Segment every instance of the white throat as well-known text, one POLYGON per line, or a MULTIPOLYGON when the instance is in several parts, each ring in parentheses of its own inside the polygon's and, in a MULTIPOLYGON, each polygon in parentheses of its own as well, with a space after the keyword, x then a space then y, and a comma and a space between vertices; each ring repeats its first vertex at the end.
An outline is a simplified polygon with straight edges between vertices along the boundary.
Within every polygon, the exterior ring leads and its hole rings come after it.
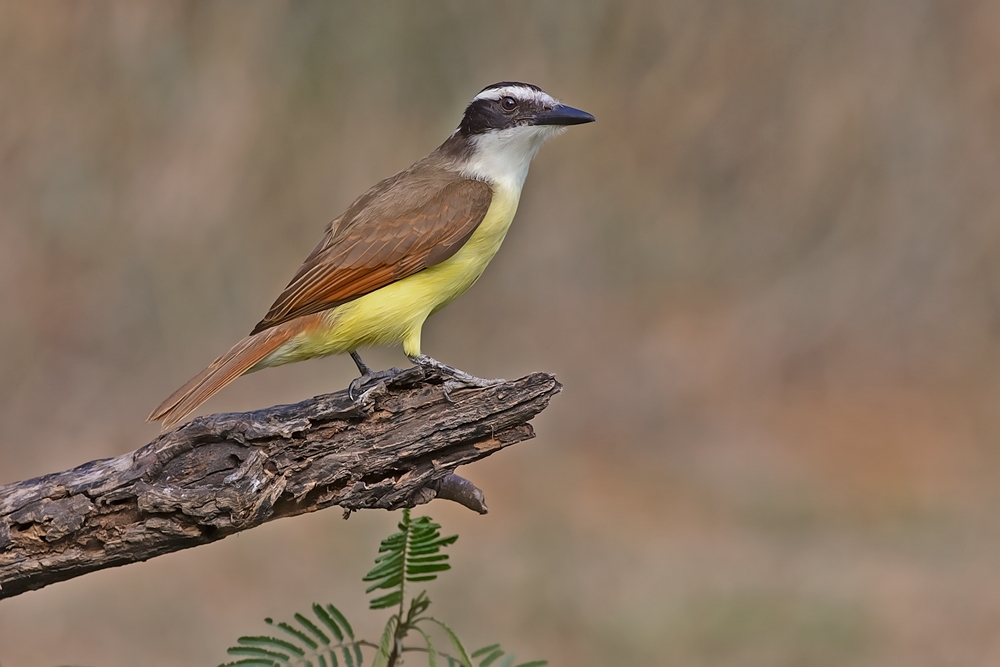
POLYGON ((554 126, 522 126, 498 131, 491 131, 473 137, 473 152, 462 171, 464 175, 488 182, 492 185, 519 192, 527 175, 530 162, 546 139, 559 133, 562 128, 554 126))

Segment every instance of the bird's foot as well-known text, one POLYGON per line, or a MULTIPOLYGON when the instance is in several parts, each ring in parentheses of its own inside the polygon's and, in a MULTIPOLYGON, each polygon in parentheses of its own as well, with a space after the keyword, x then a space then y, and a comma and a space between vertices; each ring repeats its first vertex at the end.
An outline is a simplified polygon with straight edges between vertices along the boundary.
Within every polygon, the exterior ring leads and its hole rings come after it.
POLYGON ((498 385, 507 381, 503 379, 488 379, 475 376, 436 360, 424 354, 407 357, 416 365, 425 369, 433 369, 444 375, 450 376, 453 380, 449 380, 448 385, 455 386, 453 382, 460 385, 483 388, 498 385))
POLYGON ((351 381, 348 388, 348 393, 350 400, 356 403, 363 402, 363 400, 371 390, 362 391, 365 386, 371 383, 380 383, 384 381, 395 377, 404 371, 401 369, 393 367, 389 369, 378 371, 374 371, 368 370, 360 376, 351 381))

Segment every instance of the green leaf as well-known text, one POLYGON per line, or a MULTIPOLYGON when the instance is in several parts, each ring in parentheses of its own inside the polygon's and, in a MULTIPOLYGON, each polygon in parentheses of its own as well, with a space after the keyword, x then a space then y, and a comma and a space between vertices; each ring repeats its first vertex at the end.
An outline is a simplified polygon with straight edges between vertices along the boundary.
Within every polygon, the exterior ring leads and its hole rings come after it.
POLYGON ((237 644, 247 646, 257 646, 270 647, 277 651, 287 651, 301 657, 305 655, 305 651, 291 642, 268 636, 244 636, 237 639, 237 644))
POLYGON ((301 631, 285 622, 274 623, 272 619, 269 618, 264 621, 272 626, 277 627, 283 631, 296 638, 313 650, 317 649, 319 645, 311 638, 301 631))
POLYGON ((406 535, 400 532, 389 539, 383 540, 380 544, 378 552, 379 553, 393 552, 398 550, 405 542, 406 535))
POLYGON ((426 644, 428 652, 428 667, 437 667, 437 662, 438 654, 432 642, 430 635, 422 629, 416 626, 412 628, 422 636, 426 644))
POLYGON ((272 661, 253 658, 244 658, 239 660, 220 665, 219 667, 274 667, 278 664, 272 661))
POLYGON ((296 613, 293 618, 323 644, 328 645, 331 643, 330 638, 320 630, 320 628, 302 614, 296 613))
POLYGON ((512 666, 516 659, 516 656, 513 654, 509 654, 499 663, 498 663, 497 667, 512 667, 512 666))
POLYGON ((376 561, 376 566, 363 577, 361 581, 376 581, 380 579, 402 571, 404 567, 403 561, 404 555, 402 550, 393 553, 391 558, 388 558, 382 561, 376 561))
POLYGON ((397 587, 403 582, 403 573, 400 572, 382 581, 374 584, 366 589, 366 593, 369 593, 375 590, 397 587))
MULTIPOLYGON (((427 558, 441 551, 441 547, 437 545, 414 544, 410 546, 410 555, 422 558, 427 558)), ((448 554, 441 554, 444 558, 448 558, 448 554)))
POLYGON ((373 662, 372 667, 387 667, 392 650, 395 637, 395 632, 399 622, 399 617, 393 614, 388 620, 382 634, 378 648, 373 662))
POLYGON ((418 617, 428 609, 431 603, 425 592, 427 591, 422 591, 417 597, 411 600, 410 607, 407 614, 407 622, 412 623, 414 619, 418 617))
POLYGON ((471 655, 472 658, 477 658, 493 651, 500 648, 500 644, 499 643, 491 645, 479 649, 473 652, 471 655))
POLYGON ((480 663, 480 667, 488 667, 499 658, 504 655, 504 651, 498 647, 493 651, 488 654, 480 663))
POLYGON ((449 558, 448 554, 422 556, 415 554, 415 550, 410 549, 410 563, 425 563, 447 561, 449 558))
MULTIPOLYGON (((433 544, 431 545, 411 545, 410 554, 414 556, 425 557, 432 554, 437 554, 440 550, 442 546, 447 546, 444 544, 433 544)), ((446 553, 443 558, 447 558, 446 553)))
POLYGON ((404 553, 401 551, 394 553, 380 562, 376 559, 379 564, 365 575, 361 581, 374 581, 397 572, 401 572, 403 568, 404 553))
POLYGON ((396 589, 396 591, 381 597, 370 600, 370 609, 374 610, 383 609, 395 606, 399 604, 402 598, 402 591, 396 589))
POLYGON ((337 624, 327 612, 320 604, 314 603, 312 606, 313 612, 322 623, 327 626, 338 642, 343 642, 344 636, 337 624))
POLYGON ((407 567, 407 574, 411 575, 428 573, 445 571, 450 569, 450 565, 437 563, 423 565, 417 564, 412 564, 407 567))
POLYGON ((332 604, 327 604, 326 609, 330 616, 334 618, 343 629, 346 635, 353 640, 355 636, 352 627, 343 614, 332 604))
POLYGON ((519 664, 515 667, 543 667, 549 664, 547 660, 538 660, 519 664))
POLYGON ((280 662, 289 663, 290 659, 289 655, 274 651, 271 651, 258 647, 238 646, 227 649, 227 653, 231 655, 240 655, 258 658, 259 659, 268 659, 272 662, 280 662))
POLYGON ((432 617, 425 617, 419 620, 427 620, 436 624, 442 628, 446 633, 451 641, 460 661, 467 667, 473 667, 473 662, 467 653, 464 647, 454 631, 444 623, 432 617))

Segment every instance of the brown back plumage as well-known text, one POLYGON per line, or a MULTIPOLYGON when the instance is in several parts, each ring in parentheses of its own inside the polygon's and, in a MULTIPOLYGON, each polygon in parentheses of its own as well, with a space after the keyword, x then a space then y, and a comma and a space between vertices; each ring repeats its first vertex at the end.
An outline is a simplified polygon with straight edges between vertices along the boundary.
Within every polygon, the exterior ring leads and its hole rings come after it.
POLYGON ((252 332, 256 333, 298 317, 328 309, 357 298, 449 258, 467 241, 486 215, 493 193, 487 184, 441 169, 418 169, 414 168, 381 182, 360 198, 339 218, 329 225, 325 236, 252 332))
POLYGON ((148 418, 149 422, 162 420, 165 428, 175 424, 239 376, 248 371, 295 336, 322 323, 320 313, 409 276, 450 258, 471 236, 486 215, 493 195, 487 183, 463 177, 451 168, 453 161, 439 150, 408 169, 382 181, 356 200, 341 217, 329 224, 323 238, 252 333, 167 398, 148 418))

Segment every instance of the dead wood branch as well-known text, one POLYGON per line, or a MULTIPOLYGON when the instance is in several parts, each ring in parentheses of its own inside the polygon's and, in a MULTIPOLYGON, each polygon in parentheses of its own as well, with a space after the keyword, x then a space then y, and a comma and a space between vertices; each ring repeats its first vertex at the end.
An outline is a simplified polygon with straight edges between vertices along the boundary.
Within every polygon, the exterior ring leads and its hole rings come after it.
POLYGON ((562 387, 551 375, 538 373, 487 388, 460 387, 449 390, 445 378, 413 368, 371 392, 360 406, 352 403, 344 392, 321 396, 293 405, 277 406, 253 412, 220 414, 199 418, 166 433, 130 454, 89 462, 74 469, 0 487, 0 599, 97 570, 145 560, 169 552, 208 543, 277 518, 296 515, 336 505, 348 512, 366 508, 392 509, 424 503, 439 495, 485 513, 482 493, 452 471, 534 435, 529 422, 562 387))

